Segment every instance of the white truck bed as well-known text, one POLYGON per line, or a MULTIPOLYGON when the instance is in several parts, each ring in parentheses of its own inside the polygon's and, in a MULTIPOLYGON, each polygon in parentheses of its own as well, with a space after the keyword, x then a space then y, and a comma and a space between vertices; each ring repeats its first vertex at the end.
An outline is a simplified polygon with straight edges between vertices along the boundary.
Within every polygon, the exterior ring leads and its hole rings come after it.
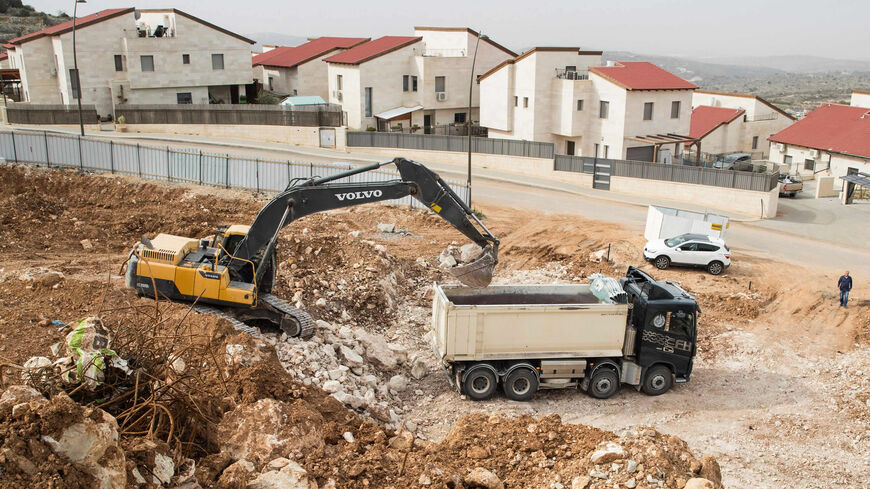
POLYGON ((441 286, 436 284, 434 288, 433 311, 436 351, 443 362, 534 358, 540 359, 620 357, 623 353, 628 306, 624 304, 605 304, 591 293, 589 285, 532 285, 510 286, 498 285, 477 289, 460 286, 441 286))

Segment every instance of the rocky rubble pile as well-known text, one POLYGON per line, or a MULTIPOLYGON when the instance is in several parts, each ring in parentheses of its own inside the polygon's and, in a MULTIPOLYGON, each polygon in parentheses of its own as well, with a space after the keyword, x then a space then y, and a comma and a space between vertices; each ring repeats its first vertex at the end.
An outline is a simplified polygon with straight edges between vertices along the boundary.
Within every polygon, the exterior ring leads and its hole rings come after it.
POLYGON ((317 334, 309 340, 273 335, 267 339, 275 345, 279 360, 292 378, 306 386, 317 386, 345 405, 359 411, 392 428, 399 428, 402 412, 400 394, 412 388, 413 382, 427 375, 428 367, 422 355, 408 353, 405 347, 395 343, 389 343, 380 335, 368 332, 361 328, 317 320, 317 334))

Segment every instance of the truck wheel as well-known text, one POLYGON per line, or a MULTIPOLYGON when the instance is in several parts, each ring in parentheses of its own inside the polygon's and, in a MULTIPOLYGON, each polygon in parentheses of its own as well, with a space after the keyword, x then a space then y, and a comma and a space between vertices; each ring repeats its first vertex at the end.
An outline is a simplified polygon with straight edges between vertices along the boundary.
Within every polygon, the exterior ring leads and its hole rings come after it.
POLYGON ((528 401, 533 397, 538 388, 538 382, 536 374, 527 368, 518 368, 507 376, 503 383, 503 389, 507 398, 517 401, 528 401))
POLYGON ((496 376, 487 368, 477 368, 466 374, 463 384, 465 394, 473 400, 484 400, 490 398, 496 390, 497 384, 496 376))
POLYGON ((592 376, 589 381, 587 392, 590 396, 600 399, 606 399, 614 395, 619 390, 619 379, 616 372, 608 368, 599 368, 592 376))
POLYGON ((666 256, 662 255, 655 258, 654 262, 655 268, 663 270, 668 268, 670 264, 670 259, 666 256))
POLYGON ((642 388, 647 395, 654 396, 663 394, 669 390, 673 383, 672 373, 668 367, 661 365, 657 365, 649 370, 645 377, 642 388))
POLYGON ((722 273, 724 269, 724 265, 718 261, 713 261, 708 264, 706 268, 709 273, 713 275, 718 275, 722 273))

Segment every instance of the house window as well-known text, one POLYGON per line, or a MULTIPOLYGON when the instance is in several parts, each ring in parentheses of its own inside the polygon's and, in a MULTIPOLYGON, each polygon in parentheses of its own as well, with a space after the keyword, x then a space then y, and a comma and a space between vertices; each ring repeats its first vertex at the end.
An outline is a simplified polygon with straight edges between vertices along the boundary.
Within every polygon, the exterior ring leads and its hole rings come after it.
POLYGON ((566 154, 569 155, 574 155, 575 153, 575 142, 573 141, 566 141, 566 154))
POLYGON ((752 149, 757 149, 759 137, 757 136, 753 136, 752 141, 752 149))
POLYGON ((189 65, 190 63, 190 55, 188 54, 182 54, 182 63, 185 65, 189 65))
POLYGON ((608 158, 609 152, 609 147, 608 145, 604 145, 604 151, 603 158, 608 158))
POLYGON ((583 109, 583 101, 584 100, 581 99, 577 100, 576 110, 578 111, 582 111, 583 109))
POLYGON ((212 62, 213 70, 224 70, 224 54, 212 54, 212 62))
POLYGON ((69 69, 70 80, 70 84, 72 96, 73 99, 78 99, 81 97, 79 87, 79 80, 75 69, 69 69))
POLYGON ((192 104, 192 93, 190 92, 178 92, 177 95, 177 103, 180 104, 192 104))
POLYGON ((446 77, 444 76, 436 76, 435 79, 435 92, 445 92, 446 82, 446 77))
POLYGON ((118 72, 124 71, 123 62, 123 56, 121 55, 114 55, 114 61, 115 71, 118 72))
POLYGON ((341 75, 336 75, 336 89, 340 91, 341 89, 342 91, 342 80, 343 76, 341 75))
POLYGON ((466 121, 466 113, 464 112, 454 113, 454 122, 457 123, 465 123, 466 121))
POLYGON ((274 77, 270 76, 269 75, 268 80, 269 91, 274 91, 274 77))
POLYGON ((681 102, 679 101, 672 101, 671 112, 671 118, 674 119, 678 119, 680 116, 681 102))
POLYGON ((517 107, 518 107, 518 96, 514 96, 514 106, 517 107))
POLYGON ((607 101, 600 101, 600 105, 599 116, 602 119, 607 119, 609 114, 609 102, 607 101))
POLYGON ((643 116, 643 120, 652 120, 653 116, 653 102, 645 102, 644 105, 643 116))
POLYGON ((805 159, 804 166, 804 170, 813 171, 815 170, 815 163, 813 159, 805 159))
POLYGON ((367 87, 363 90, 365 90, 365 117, 372 117, 372 87, 367 87))
POLYGON ((786 165, 790 168, 792 163, 793 159, 791 155, 784 155, 783 159, 783 163, 786 165))
POLYGON ((577 72, 576 65, 569 65, 565 67, 566 72, 577 72))
POLYGON ((403 92, 408 92, 410 87, 410 76, 408 75, 403 75, 402 85, 403 87, 403 92))
POLYGON ((529 98, 527 97, 525 97, 523 98, 524 108, 528 108, 529 104, 529 98))
POLYGON ((154 59, 152 55, 141 55, 140 58, 141 72, 151 72, 155 71, 154 63, 154 59))
POLYGON ((411 79, 412 91, 416 92, 418 91, 418 87, 417 76, 412 76, 411 79))

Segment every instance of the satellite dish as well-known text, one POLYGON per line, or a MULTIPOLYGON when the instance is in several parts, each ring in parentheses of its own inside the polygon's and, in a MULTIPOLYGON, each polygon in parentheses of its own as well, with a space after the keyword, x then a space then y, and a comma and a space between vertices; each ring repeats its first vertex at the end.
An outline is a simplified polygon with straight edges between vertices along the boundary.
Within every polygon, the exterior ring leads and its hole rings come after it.
POLYGON ((135 10, 134 11, 134 16, 135 20, 139 20, 141 17, 141 12, 137 9, 135 10))

